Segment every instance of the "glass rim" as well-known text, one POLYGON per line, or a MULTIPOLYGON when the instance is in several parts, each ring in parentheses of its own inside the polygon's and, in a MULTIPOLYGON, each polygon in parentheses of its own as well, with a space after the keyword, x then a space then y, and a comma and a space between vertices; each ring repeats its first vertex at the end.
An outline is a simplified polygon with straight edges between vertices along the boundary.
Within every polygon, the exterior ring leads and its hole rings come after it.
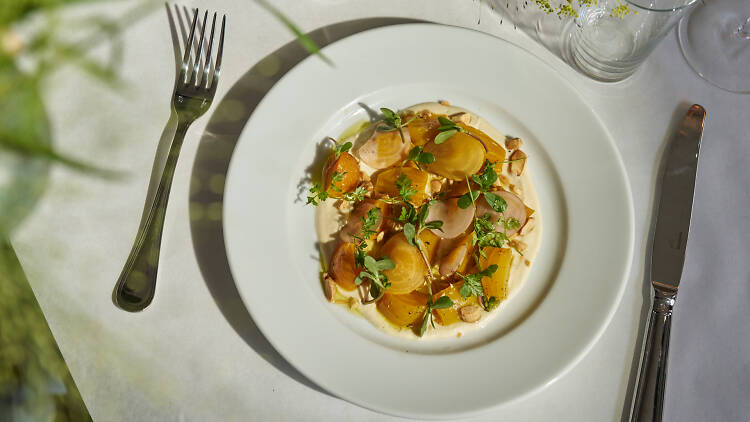
POLYGON ((638 0, 624 0, 628 3, 640 9, 648 11, 657 12, 674 12, 679 11, 692 6, 702 0, 691 0, 687 3, 681 6, 670 8, 652 8, 638 4, 638 0))

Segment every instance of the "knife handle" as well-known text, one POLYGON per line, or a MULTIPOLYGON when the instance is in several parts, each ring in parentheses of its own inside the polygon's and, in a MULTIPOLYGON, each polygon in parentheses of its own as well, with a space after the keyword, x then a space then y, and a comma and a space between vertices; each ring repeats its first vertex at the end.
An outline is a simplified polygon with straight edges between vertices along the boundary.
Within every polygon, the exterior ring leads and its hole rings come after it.
POLYGON ((667 369, 667 363, 671 325, 672 311, 676 296, 676 291, 656 289, 655 291, 652 309, 649 318, 649 323, 643 352, 641 356, 639 377, 633 409, 631 413, 631 422, 658 422, 662 421, 663 402, 667 369))

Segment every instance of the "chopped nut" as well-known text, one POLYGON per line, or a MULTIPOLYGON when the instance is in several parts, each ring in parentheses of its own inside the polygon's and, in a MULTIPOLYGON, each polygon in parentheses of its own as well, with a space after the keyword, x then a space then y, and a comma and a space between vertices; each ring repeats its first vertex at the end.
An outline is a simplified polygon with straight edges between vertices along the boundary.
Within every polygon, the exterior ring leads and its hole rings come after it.
POLYGON ((421 119, 425 119, 431 116, 431 112, 428 110, 422 110, 418 112, 417 111, 416 116, 421 119))
POLYGON ((507 149, 513 151, 511 150, 516 150, 520 148, 523 144, 522 140, 520 138, 514 137, 516 138, 506 138, 505 144, 507 149))
POLYGON ((497 181, 501 186, 508 187, 510 184, 510 180, 507 176, 500 174, 498 177, 497 181))
POLYGON ((528 268, 531 264, 531 263, 527 258, 524 262, 524 263, 528 268))
POLYGON ((438 192, 442 189, 443 185, 442 181, 438 179, 433 179, 430 183, 430 187, 432 194, 434 194, 438 192))
POLYGON ((340 212, 345 214, 350 212, 351 211, 353 207, 352 203, 344 200, 337 200, 335 204, 336 207, 340 212))
POLYGON ((380 232, 379 232, 376 238, 376 240, 378 243, 382 241, 385 235, 385 233, 386 232, 382 231, 380 232))
POLYGON ((524 252, 527 248, 527 244, 524 242, 520 240, 515 239, 509 241, 509 246, 521 252, 524 252))
POLYGON ((462 332, 458 332, 456 335, 457 338, 460 338, 462 336, 462 332))
POLYGON ((361 172, 361 178, 363 182, 369 182, 371 181, 371 177, 366 173, 365 172, 361 172))
POLYGON ((535 224, 535 218, 531 217, 529 218, 528 218, 524 225, 520 230, 519 232, 521 235, 525 235, 529 233, 534 230, 535 224))
POLYGON ((481 307, 474 305, 469 305, 461 307, 458 311, 460 317, 463 321, 471 323, 475 322, 479 320, 481 316, 481 307))
POLYGON ((473 116, 468 113, 464 112, 458 112, 460 113, 456 113, 449 116, 452 121, 459 122, 464 123, 464 124, 472 126, 476 124, 476 120, 473 116))
POLYGON ((510 173, 516 176, 520 176, 524 169, 526 161, 527 156, 523 151, 519 150, 515 150, 510 156, 510 160, 509 169, 510 173))
POLYGON ((445 100, 439 100, 438 103, 445 106, 449 106, 451 105, 450 102, 449 102, 445 100))
POLYGON ((324 291, 326 298, 329 302, 333 302, 335 293, 337 289, 335 282, 331 276, 326 272, 323 275, 323 283, 324 291))

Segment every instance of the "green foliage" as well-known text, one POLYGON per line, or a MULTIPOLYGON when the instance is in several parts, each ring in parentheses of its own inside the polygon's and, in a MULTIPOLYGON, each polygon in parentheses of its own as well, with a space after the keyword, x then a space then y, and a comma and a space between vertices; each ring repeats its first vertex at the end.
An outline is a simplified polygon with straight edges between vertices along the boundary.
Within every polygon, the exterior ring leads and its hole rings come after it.
POLYGON ((464 281, 464 283, 459 292, 465 299, 473 295, 481 298, 484 294, 481 282, 482 277, 490 277, 498 270, 498 266, 494 264, 475 274, 466 275, 456 272, 464 281))
POLYGON ((412 187, 412 182, 410 178, 403 173, 398 176, 395 182, 395 186, 399 189, 399 194, 402 199, 407 202, 410 201, 412 196, 418 192, 417 190, 412 187))
POLYGON ((427 152, 423 152, 423 147, 419 146, 416 146, 410 150, 406 160, 402 163, 405 164, 408 162, 413 161, 420 170, 422 170, 421 164, 430 164, 434 163, 435 159, 434 154, 427 152))
POLYGON ((420 327, 419 334, 420 337, 423 336, 426 330, 429 323, 434 329, 435 327, 433 319, 432 311, 438 309, 445 309, 453 306, 453 301, 447 296, 443 296, 439 298, 434 302, 432 301, 432 297, 430 296, 422 323, 420 327))

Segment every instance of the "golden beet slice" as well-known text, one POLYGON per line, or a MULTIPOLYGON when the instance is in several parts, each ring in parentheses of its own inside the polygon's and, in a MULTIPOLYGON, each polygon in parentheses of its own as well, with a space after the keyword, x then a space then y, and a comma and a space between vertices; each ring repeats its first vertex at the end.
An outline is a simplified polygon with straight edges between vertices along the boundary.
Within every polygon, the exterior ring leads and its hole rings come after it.
POLYGON ((499 266, 492 277, 482 277, 482 284, 486 298, 494 297, 501 301, 507 297, 508 291, 508 281, 513 257, 511 248, 499 248, 489 247, 484 249, 487 258, 480 257, 480 263, 482 268, 486 268, 493 264, 499 266))
POLYGON ((382 169, 393 165, 405 159, 411 147, 409 131, 405 128, 401 132, 403 135, 403 140, 398 130, 383 132, 375 130, 370 138, 358 149, 357 154, 362 161, 369 166, 375 169, 382 169))
POLYGON ((418 250, 407 241, 403 233, 398 233, 387 240, 380 251, 380 256, 386 256, 392 260, 395 264, 395 269, 382 271, 388 278, 391 284, 387 291, 393 294, 404 294, 412 291, 424 284, 425 277, 427 269, 423 260, 418 250))
POLYGON ((433 302, 437 301, 437 299, 443 296, 448 296, 453 302, 453 306, 448 308, 435 310, 434 314, 436 322, 442 325, 449 325, 461 321, 458 310, 464 306, 471 305, 477 305, 478 303, 476 296, 471 296, 465 299, 460 293, 460 289, 464 283, 462 282, 457 284, 451 285, 437 293, 433 297, 433 302))
POLYGON ((427 190, 428 180, 428 176, 427 172, 411 167, 394 167, 383 171, 377 174, 376 182, 374 187, 375 193, 392 197, 396 197, 400 195, 400 189, 396 186, 396 182, 402 174, 409 178, 411 182, 411 188, 417 191, 410 197, 410 202, 419 207, 428 198, 427 190))
POLYGON ((426 307, 428 296, 424 294, 416 292, 410 292, 412 293, 399 295, 390 293, 385 293, 383 297, 377 302, 377 308, 389 321, 398 326, 405 327, 422 320, 426 307))
POLYGON ((433 142, 427 143, 423 151, 432 153, 435 157, 435 161, 431 164, 427 165, 427 170, 452 180, 460 181, 471 175, 476 173, 483 165, 485 157, 485 149, 481 142, 470 135, 459 132, 438 145, 433 142))
POLYGON ((412 145, 422 146, 433 140, 438 133, 438 128, 440 124, 436 116, 429 112, 421 112, 416 115, 415 119, 408 124, 408 129, 411 139, 412 145))
POLYGON ((360 268, 356 268, 354 259, 355 255, 355 248, 353 244, 349 243, 342 243, 337 248, 331 257, 329 265, 330 273, 336 283, 344 290, 351 291, 355 289, 356 285, 354 281, 355 277, 363 270, 360 268))
POLYGON ((431 264, 434 258, 437 247, 441 239, 430 230, 424 230, 420 233, 419 238, 422 244, 423 250, 427 258, 431 264))
MULTIPOLYGON (((501 144, 482 131, 474 127, 461 123, 457 124, 473 135, 481 139, 486 151, 486 159, 492 162, 501 162, 505 160, 506 155, 506 151, 501 144)), ((500 174, 501 168, 501 163, 495 169, 498 174, 500 174)))
POLYGON ((342 152, 337 159, 333 154, 327 162, 323 170, 323 179, 324 189, 332 197, 337 198, 341 197, 343 193, 353 191, 359 183, 361 176, 359 164, 355 157, 347 152, 342 152), (334 177, 338 180, 333 181, 334 177))

